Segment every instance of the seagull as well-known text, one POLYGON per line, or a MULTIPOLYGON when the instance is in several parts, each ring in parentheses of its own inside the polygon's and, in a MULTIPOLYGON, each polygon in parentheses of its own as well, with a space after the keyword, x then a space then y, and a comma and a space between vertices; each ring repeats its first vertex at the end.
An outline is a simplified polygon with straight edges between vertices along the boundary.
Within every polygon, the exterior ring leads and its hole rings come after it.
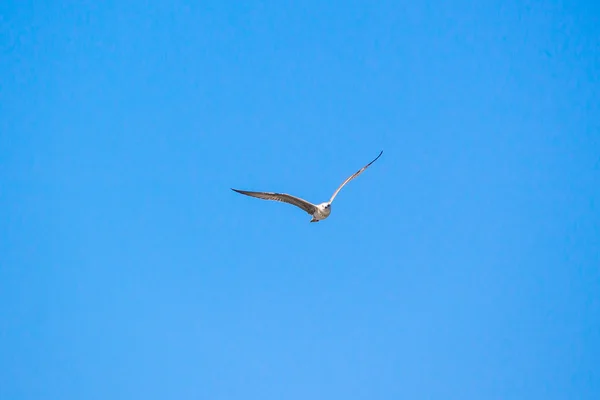
POLYGON ((305 200, 285 193, 263 192, 246 191, 230 188, 235 192, 249 196, 267 200, 279 201, 294 205, 305 211, 312 216, 311 222, 318 222, 327 218, 331 212, 331 204, 338 193, 346 184, 361 174, 382 155, 383 151, 382 150, 376 158, 346 179, 336 190, 328 201, 316 205, 305 200))

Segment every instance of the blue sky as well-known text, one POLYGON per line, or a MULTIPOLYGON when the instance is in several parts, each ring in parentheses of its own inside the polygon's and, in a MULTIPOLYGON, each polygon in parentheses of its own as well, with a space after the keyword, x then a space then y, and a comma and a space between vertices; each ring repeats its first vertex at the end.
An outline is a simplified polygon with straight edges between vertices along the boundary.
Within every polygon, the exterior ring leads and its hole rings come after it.
POLYGON ((423 2, 129 1, 81 2, 7 1, 0 9, 0 399, 600 399, 600 48, 600 7, 597 2, 423 2), (317 203, 326 200, 345 178, 382 151, 382 158, 340 192, 326 221, 311 225, 309 215, 292 206, 240 196, 229 188, 287 192, 317 203))

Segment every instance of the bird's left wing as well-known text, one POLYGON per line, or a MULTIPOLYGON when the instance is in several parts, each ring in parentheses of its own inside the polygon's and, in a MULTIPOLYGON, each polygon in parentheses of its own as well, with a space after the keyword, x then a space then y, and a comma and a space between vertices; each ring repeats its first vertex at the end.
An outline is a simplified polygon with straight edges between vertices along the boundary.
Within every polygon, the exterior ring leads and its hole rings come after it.
POLYGON ((348 182, 357 177, 372 164, 382 155, 383 151, 381 151, 377 157, 369 163, 363 167, 344 181, 333 194, 328 202, 331 203, 339 192, 348 182))

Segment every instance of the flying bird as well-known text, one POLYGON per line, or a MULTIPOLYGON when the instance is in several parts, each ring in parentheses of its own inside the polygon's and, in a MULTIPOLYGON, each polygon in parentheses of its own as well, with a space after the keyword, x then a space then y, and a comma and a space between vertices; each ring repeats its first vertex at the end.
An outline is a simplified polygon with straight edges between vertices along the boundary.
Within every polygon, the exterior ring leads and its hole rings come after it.
POLYGON ((267 200, 279 201, 294 205, 305 211, 312 216, 311 222, 318 222, 327 218, 331 212, 331 204, 338 193, 346 184, 361 174, 382 155, 383 151, 381 151, 377 157, 355 173, 350 176, 340 185, 327 202, 324 202, 317 205, 300 198, 288 194, 269 192, 257 192, 240 190, 231 188, 235 192, 249 196, 267 200))

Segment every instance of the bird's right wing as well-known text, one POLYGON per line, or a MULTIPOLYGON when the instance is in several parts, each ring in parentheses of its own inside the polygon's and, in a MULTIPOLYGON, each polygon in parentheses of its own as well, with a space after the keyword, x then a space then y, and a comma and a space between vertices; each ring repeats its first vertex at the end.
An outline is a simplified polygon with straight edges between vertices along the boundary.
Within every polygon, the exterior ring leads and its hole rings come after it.
POLYGON ((307 201, 297 197, 287 194, 268 192, 256 192, 239 190, 231 188, 232 190, 238 193, 257 198, 268 200, 278 201, 283 202, 294 205, 302 209, 311 215, 316 211, 317 207, 313 204, 307 201))

